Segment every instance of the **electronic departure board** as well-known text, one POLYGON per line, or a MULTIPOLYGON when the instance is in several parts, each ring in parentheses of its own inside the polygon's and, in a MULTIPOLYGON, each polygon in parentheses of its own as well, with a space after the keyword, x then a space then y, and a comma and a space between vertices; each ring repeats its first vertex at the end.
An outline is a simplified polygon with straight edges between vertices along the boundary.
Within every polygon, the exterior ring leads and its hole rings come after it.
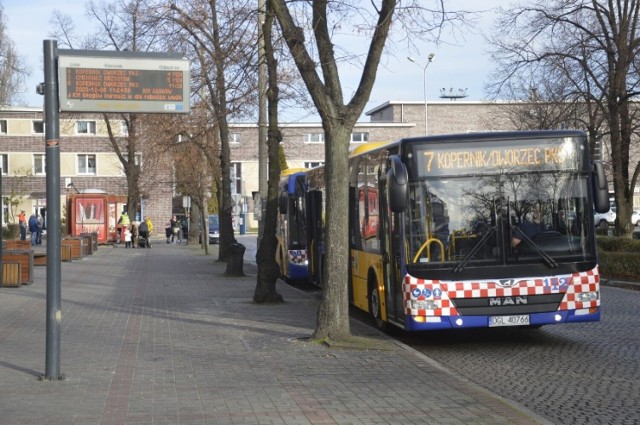
POLYGON ((97 112, 182 113, 189 112, 190 77, 188 60, 175 56, 169 56, 164 54, 121 52, 87 51, 61 50, 58 59, 59 99, 60 111, 97 112))

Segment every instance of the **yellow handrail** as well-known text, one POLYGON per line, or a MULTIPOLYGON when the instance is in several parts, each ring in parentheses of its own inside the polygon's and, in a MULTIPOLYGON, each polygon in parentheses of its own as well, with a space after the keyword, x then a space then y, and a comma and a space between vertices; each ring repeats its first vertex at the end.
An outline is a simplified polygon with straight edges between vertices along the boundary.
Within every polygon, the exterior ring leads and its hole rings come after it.
POLYGON ((442 255, 442 259, 445 260, 445 252, 444 245, 442 241, 436 238, 429 238, 420 248, 417 252, 413 259, 413 263, 417 262, 425 248, 427 249, 427 257, 430 261, 430 247, 432 243, 436 243, 439 245, 442 255))

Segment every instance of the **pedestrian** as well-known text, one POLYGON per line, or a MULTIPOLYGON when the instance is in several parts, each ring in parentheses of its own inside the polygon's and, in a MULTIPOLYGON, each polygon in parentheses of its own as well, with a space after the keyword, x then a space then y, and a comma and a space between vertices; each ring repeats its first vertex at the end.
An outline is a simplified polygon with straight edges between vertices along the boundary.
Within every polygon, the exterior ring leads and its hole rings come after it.
MULTIPOLYGON (((138 246, 142 248, 144 247, 151 248, 150 241, 150 231, 153 227, 151 221, 148 217, 143 221, 141 222, 138 228, 139 235, 142 241, 138 246)), ((135 240, 134 243, 135 245, 135 240)))
POLYGON ((176 215, 174 215, 171 220, 172 234, 172 243, 181 243, 182 237, 181 224, 176 215))
POLYGON ((139 232, 138 225, 137 227, 135 223, 132 223, 130 228, 131 236, 131 242, 132 240, 131 247, 134 248, 135 248, 138 240, 139 232))
POLYGON ((31 246, 36 246, 37 242, 38 225, 37 218, 35 214, 32 214, 29 219, 28 224, 29 229, 31 236, 31 246))
POLYGON ((127 248, 131 247, 132 237, 132 235, 129 227, 125 227, 124 230, 124 236, 125 244, 125 248, 127 248))
POLYGON ((166 242, 167 244, 171 243, 172 231, 172 224, 171 219, 165 224, 165 228, 166 242))
POLYGON ((22 209, 18 217, 20 234, 20 240, 22 241, 26 240, 27 221, 25 211, 23 210, 22 209))
POLYGON ((118 219, 119 229, 119 236, 121 240, 124 236, 124 230, 125 228, 129 228, 130 223, 130 219, 126 210, 123 210, 119 220, 118 219))
POLYGON ((36 215, 38 226, 37 240, 36 242, 37 246, 42 244, 42 235, 44 227, 44 220, 42 216, 38 214, 36 214, 36 215))

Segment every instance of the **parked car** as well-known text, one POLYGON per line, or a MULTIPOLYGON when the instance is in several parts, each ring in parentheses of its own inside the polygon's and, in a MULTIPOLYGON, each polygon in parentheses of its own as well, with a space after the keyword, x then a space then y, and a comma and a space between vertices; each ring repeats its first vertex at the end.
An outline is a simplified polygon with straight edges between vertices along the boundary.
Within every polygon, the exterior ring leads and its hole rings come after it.
MULTIPOLYGON (((595 226, 602 229, 606 229, 610 226, 614 225, 616 217, 616 207, 612 206, 608 212, 604 213, 598 213, 594 215, 594 222, 595 226)), ((631 223, 635 226, 640 226, 640 211, 633 210, 631 218, 631 223)))
POLYGON ((613 226, 615 222, 616 216, 616 207, 612 206, 608 212, 602 213, 596 213, 594 216, 594 222, 595 226, 601 229, 608 229, 609 225, 613 226))
POLYGON ((640 211, 634 211, 632 212, 631 221, 634 226, 640 226, 640 211))
POLYGON ((219 216, 216 214, 212 214, 214 215, 209 215, 209 242, 210 244, 219 243, 219 216))

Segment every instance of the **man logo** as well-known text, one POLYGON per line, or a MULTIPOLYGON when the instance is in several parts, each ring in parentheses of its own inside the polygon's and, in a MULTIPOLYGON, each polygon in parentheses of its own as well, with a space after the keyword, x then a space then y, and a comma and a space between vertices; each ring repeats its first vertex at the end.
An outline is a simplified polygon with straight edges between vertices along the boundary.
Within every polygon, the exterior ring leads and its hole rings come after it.
POLYGON ((514 279, 500 279, 497 285, 504 288, 508 287, 512 287, 516 285, 517 281, 514 279))

